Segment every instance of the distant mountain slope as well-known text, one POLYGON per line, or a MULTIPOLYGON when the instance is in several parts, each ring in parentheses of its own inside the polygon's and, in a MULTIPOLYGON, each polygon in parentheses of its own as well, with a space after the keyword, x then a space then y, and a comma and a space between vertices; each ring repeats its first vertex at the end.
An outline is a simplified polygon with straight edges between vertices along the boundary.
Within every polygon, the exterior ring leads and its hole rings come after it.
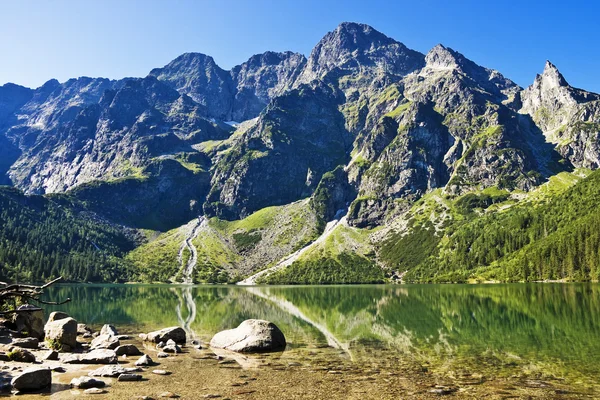
POLYGON ((0 189, 0 277, 4 280, 15 280, 29 282, 43 281, 61 276, 68 281, 125 281, 130 276, 119 258, 135 247, 133 232, 108 223, 74 205, 66 198, 47 199, 40 196, 27 197, 17 190, 5 187, 0 189))
MULTIPOLYGON (((62 83, 52 80, 35 90, 8 84, 0 88, 0 184, 11 184, 29 194, 64 193, 85 209, 119 225, 171 233, 202 216, 214 224, 242 224, 248 218, 276 208, 282 215, 274 220, 291 222, 295 203, 310 202, 311 238, 340 212, 349 224, 332 237, 348 243, 325 241, 300 258, 287 275, 298 282, 317 282, 327 264, 333 278, 356 280, 362 273, 351 273, 349 265, 356 261, 374 281, 383 274, 405 274, 409 279, 468 279, 481 267, 492 272, 520 247, 506 248, 503 257, 482 265, 476 256, 457 272, 450 256, 457 249, 458 231, 486 228, 476 224, 505 214, 495 206, 509 207, 535 197, 546 184, 584 169, 597 169, 600 164, 600 95, 572 87, 550 61, 530 87, 523 89, 497 71, 478 65, 462 54, 441 44, 422 54, 364 24, 344 22, 323 37, 307 57, 293 52, 264 52, 227 71, 219 67, 212 57, 199 53, 185 53, 163 67, 153 69, 147 77, 113 81, 101 78, 78 78, 62 83), (431 218, 414 225, 415 214, 425 206, 431 218), (456 207, 488 210, 457 212, 456 207)), ((218 238, 198 235, 196 248, 204 263, 197 263, 193 276, 200 280, 235 280, 278 261, 298 249, 265 239, 278 230, 269 225, 260 227, 262 233, 229 231, 218 238), (231 245, 233 234, 256 245, 243 251, 231 245), (217 247, 203 247, 203 239, 217 247)), ((166 246, 156 271, 149 271, 143 251, 149 248, 155 255, 161 247, 151 241, 128 257, 144 280, 175 279, 178 264, 171 265, 173 246, 166 246)), ((517 269, 495 277, 533 279, 534 275, 519 275, 517 269)), ((294 223, 287 228, 298 229, 298 245, 305 242, 306 232, 294 223)), ((568 277, 591 278, 589 273, 575 275, 569 271, 568 277)), ((287 279, 284 270, 276 279, 287 279)))

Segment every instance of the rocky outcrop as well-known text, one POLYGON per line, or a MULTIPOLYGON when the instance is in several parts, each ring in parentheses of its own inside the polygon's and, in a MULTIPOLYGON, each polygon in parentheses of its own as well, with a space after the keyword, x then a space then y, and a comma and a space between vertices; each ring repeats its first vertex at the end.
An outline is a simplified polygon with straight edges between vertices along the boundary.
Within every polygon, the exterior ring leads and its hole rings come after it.
POLYGON ((140 357, 135 363, 136 366, 149 366, 154 365, 154 363, 152 359, 147 355, 144 355, 140 357))
POLYGON ((210 346, 216 348, 224 349, 232 351, 249 353, 256 352, 280 350, 286 348, 286 341, 284 335, 276 325, 271 322, 263 320, 246 320, 240 324, 237 328, 224 331, 218 333, 211 339, 210 346))
POLYGON ((543 73, 536 76, 534 83, 523 91, 520 95, 522 104, 521 113, 528 114, 542 131, 547 140, 555 145, 560 153, 575 166, 595 169, 600 166, 600 95, 572 87, 554 65, 547 60, 543 73))
POLYGON ((243 133, 229 151, 217 160, 213 172, 211 190, 204 205, 204 212, 209 215, 216 215, 228 219, 243 217, 266 206, 286 204, 311 195, 323 174, 348 161, 351 147, 351 135, 345 130, 343 117, 337 108, 344 95, 322 83, 314 87, 304 86, 286 93, 272 101, 253 126, 243 133))
POLYGON ((164 67, 153 69, 149 75, 164 81, 181 93, 189 95, 193 100, 206 107, 207 115, 211 117, 226 120, 230 113, 233 97, 233 83, 230 74, 218 66, 212 57, 199 53, 185 53, 172 61, 164 67))
POLYGON ((12 340, 11 345, 23 348, 32 349, 37 349, 38 347, 39 341, 37 338, 31 337, 27 337, 25 338, 16 338, 12 340))
POLYGON ((282 94, 293 85, 306 63, 306 58, 301 54, 289 52, 278 53, 273 51, 252 56, 249 60, 230 70, 235 90, 231 114, 231 121, 243 121, 257 117, 272 99, 282 94))

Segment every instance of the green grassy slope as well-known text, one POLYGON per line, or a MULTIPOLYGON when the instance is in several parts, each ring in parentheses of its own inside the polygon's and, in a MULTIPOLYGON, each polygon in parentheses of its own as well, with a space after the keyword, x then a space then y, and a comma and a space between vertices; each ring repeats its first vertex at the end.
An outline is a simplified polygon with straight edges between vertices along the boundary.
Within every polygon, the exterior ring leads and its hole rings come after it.
POLYGON ((504 281, 566 280, 597 280, 600 275, 600 203, 600 170, 581 180, 574 174, 562 174, 554 178, 546 185, 527 195, 517 204, 503 195, 487 196, 483 194, 472 194, 451 200, 445 214, 457 216, 444 221, 441 230, 436 231, 431 222, 419 223, 414 219, 408 232, 393 234, 379 247, 379 255, 389 267, 408 271, 406 279, 410 281, 444 282, 481 281, 491 280, 504 281))

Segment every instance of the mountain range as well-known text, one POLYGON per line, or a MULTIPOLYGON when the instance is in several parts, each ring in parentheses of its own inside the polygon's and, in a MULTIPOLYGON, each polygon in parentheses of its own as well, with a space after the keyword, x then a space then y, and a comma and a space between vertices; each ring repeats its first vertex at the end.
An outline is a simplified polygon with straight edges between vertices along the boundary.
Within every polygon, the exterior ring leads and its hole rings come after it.
POLYGON ((52 79, 35 90, 8 83, 0 88, 0 184, 15 187, 0 190, 9 213, 2 212, 5 228, 0 237, 0 263, 5 271, 27 270, 33 280, 62 274, 71 279, 224 282, 250 277, 252 282, 301 283, 378 282, 394 279, 422 281, 597 279, 598 244, 592 241, 569 261, 557 250, 565 237, 583 227, 581 210, 565 215, 565 195, 593 215, 593 185, 600 162, 600 95, 572 87, 550 61, 525 89, 495 70, 482 67, 450 48, 439 44, 424 55, 362 23, 343 23, 323 37, 308 56, 291 52, 258 54, 227 72, 208 55, 188 52, 142 78, 115 80, 82 77, 62 83, 52 79), (40 247, 17 232, 41 229, 30 221, 35 213, 45 213, 41 225, 59 223, 67 212, 83 246, 81 252, 40 247), (518 258, 554 234, 557 238, 536 263, 552 265, 547 271, 522 266, 535 261, 518 258), (470 252, 492 226, 500 238, 484 240, 482 258, 470 252), (77 257, 96 252, 92 275, 77 257), (545 237, 537 230, 522 237, 532 220, 543 225, 545 237), (95 234, 107 240, 104 248, 88 238, 95 234), (506 228, 520 218, 530 219, 512 230, 506 228), (31 251, 40 252, 39 261, 30 261, 31 251), (112 273, 101 272, 107 264, 112 273))

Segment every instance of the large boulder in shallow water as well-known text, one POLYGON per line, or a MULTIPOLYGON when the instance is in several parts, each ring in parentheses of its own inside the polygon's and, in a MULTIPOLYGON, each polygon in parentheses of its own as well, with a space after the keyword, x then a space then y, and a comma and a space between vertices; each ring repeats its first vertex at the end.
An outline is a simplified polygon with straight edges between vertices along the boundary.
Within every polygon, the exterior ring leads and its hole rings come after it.
POLYGON ((177 343, 186 343, 186 333, 182 328, 178 327, 170 327, 157 331, 151 332, 146 335, 146 340, 156 343, 165 342, 172 340, 177 343))
POLYGON ((66 351, 74 348, 77 344, 77 321, 74 319, 69 317, 49 322, 44 327, 46 341, 62 346, 66 351), (70 347, 67 350, 65 346, 70 347))
POLYGON ((286 348, 286 341, 284 335, 276 325, 268 321, 251 319, 242 322, 237 328, 224 331, 217 333, 212 339, 210 343, 211 347, 224 349, 237 352, 258 352, 279 350, 286 348))
POLYGON ((12 379, 11 384, 14 389, 21 391, 33 391, 42 389, 49 386, 52 380, 51 369, 46 368, 33 367, 25 370, 19 375, 12 379))

